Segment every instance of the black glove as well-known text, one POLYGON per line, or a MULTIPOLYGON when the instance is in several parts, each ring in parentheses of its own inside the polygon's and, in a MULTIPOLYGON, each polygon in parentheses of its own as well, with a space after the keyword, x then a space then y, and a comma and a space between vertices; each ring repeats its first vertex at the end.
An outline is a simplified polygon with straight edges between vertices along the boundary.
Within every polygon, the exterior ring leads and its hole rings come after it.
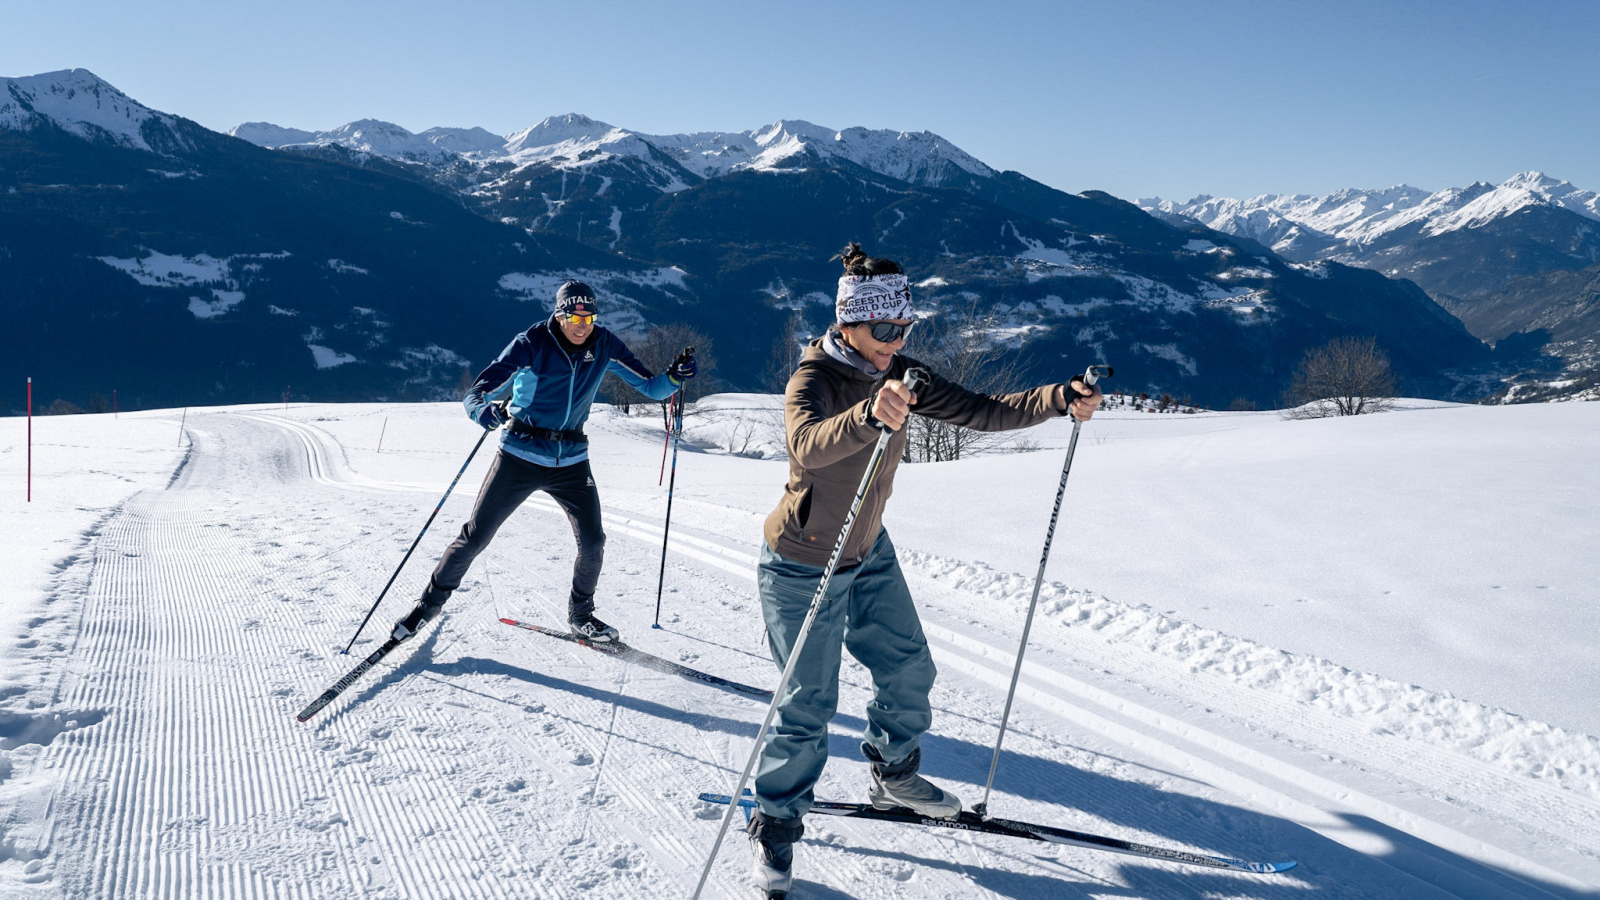
POLYGON ((494 403, 485 403, 472 418, 486 430, 493 430, 504 424, 506 418, 500 407, 494 403))
POLYGON ((669 367, 667 371, 668 376, 676 382, 680 383, 694 377, 697 372, 697 365, 691 348, 680 355, 669 367))

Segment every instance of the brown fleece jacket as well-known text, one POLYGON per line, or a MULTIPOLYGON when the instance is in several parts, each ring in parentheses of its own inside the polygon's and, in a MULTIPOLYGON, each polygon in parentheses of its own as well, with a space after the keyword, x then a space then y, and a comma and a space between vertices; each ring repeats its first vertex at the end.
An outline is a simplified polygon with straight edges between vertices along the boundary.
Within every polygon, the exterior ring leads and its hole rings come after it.
MULTIPOLYGON (((928 368, 914 359, 897 354, 883 378, 874 378, 827 355, 820 345, 823 338, 811 343, 787 384, 785 413, 790 475, 784 495, 765 523, 764 535, 769 546, 786 560, 825 567, 880 433, 865 415, 884 378, 901 379, 910 367, 928 368)), ((1028 427, 1063 414, 1052 407, 1054 384, 1008 395, 989 396, 971 392, 930 371, 931 381, 917 391, 913 412, 933 419, 981 431, 1004 431, 1028 427)), ((874 543, 907 437, 903 427, 891 437, 880 470, 868 492, 841 557, 840 569, 859 564, 874 543)))

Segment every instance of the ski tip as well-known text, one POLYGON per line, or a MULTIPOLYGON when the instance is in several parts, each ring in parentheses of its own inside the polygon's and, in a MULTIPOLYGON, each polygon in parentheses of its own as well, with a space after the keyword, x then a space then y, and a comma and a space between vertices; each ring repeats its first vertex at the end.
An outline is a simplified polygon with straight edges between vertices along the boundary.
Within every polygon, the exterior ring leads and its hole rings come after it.
POLYGON ((505 624, 511 625, 515 625, 519 624, 517 620, 505 617, 501 617, 499 621, 505 624))
POLYGON ((1254 862, 1232 859, 1224 857, 1211 857, 1233 869, 1261 874, 1276 874, 1288 871, 1298 866, 1298 861, 1268 862, 1254 862))
MULTIPOLYGON (((731 797, 725 794, 705 793, 699 794, 699 799, 705 802, 727 805, 731 802, 731 797)), ((753 808, 756 804, 750 791, 747 788, 739 803, 741 807, 753 808)))
POLYGON ((1271 867, 1271 873, 1279 873, 1288 871, 1297 867, 1299 862, 1291 860, 1287 861, 1267 864, 1271 867))

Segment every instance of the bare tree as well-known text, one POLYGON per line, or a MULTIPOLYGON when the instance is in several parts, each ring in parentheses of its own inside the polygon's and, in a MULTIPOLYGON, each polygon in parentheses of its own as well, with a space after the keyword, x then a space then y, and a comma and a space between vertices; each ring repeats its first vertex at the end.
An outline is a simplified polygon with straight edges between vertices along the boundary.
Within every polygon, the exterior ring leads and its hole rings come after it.
POLYGON ((464 398, 467 393, 476 382, 477 372, 468 365, 463 364, 457 379, 455 387, 457 396, 464 398))
POLYGON ((612 372, 607 372, 603 378, 598 392, 600 397, 622 411, 624 415, 631 415, 631 407, 638 402, 640 394, 624 382, 612 372))
POLYGON ((58 398, 40 412, 41 415, 73 415, 82 414, 86 411, 77 405, 62 398, 58 398))
MULTIPOLYGON (((694 403, 702 397, 718 392, 722 387, 715 373, 716 365, 712 339, 686 324, 673 323, 651 328, 642 342, 630 348, 645 366, 655 373, 664 372, 683 350, 689 347, 694 347, 698 371, 696 377, 687 381, 684 388, 685 416, 694 415, 694 403)), ((655 402, 665 410, 665 401, 648 401, 631 388, 623 388, 637 398, 634 402, 655 402)), ((609 395, 613 403, 618 402, 615 395, 609 395)))
MULTIPOLYGON (((723 422, 722 435, 724 445, 730 454, 740 456, 750 456, 752 445, 759 441, 761 424, 754 416, 737 415, 723 422)), ((753 455, 760 456, 759 452, 753 455)))
POLYGON ((785 392, 788 380, 798 366, 804 350, 801 340, 804 318, 795 310, 788 318, 783 329, 773 343, 763 376, 763 387, 768 392, 781 394, 785 392))
MULTIPOLYGON (((998 317, 980 314, 974 302, 963 309, 937 315, 921 321, 913 335, 916 345, 909 354, 927 364, 939 375, 974 392, 986 394, 1003 394, 1019 390, 1022 383, 1021 367, 1014 356, 1007 358, 1004 345, 992 340, 993 331, 1002 325, 998 317)), ((1015 438, 1004 433, 982 432, 937 421, 918 415, 909 420, 904 460, 910 462, 953 460, 1013 445, 1015 438)))
POLYGON ((1364 338, 1340 338, 1306 353, 1295 372, 1289 388, 1284 395, 1286 415, 1291 418, 1315 418, 1356 415, 1385 411, 1393 406, 1396 382, 1387 354, 1376 346, 1375 338, 1364 338))

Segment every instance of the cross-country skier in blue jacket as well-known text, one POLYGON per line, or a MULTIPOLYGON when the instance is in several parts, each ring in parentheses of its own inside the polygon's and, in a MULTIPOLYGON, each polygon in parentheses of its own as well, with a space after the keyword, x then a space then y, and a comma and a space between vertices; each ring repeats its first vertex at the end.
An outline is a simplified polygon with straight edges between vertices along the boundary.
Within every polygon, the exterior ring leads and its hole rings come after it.
POLYGON ((397 622, 392 636, 404 641, 435 618, 478 554, 489 544, 500 525, 535 491, 545 490, 567 513, 578 547, 569 604, 569 625, 575 634, 596 641, 616 641, 618 631, 594 616, 594 592, 602 567, 605 538, 601 523, 601 503, 588 461, 586 436, 582 429, 604 375, 609 371, 653 399, 664 400, 697 372, 694 357, 684 354, 662 374, 653 376, 615 335, 597 324, 596 294, 584 283, 570 280, 558 288, 553 316, 518 335, 479 376, 463 400, 468 415, 489 431, 504 425, 499 451, 480 490, 473 512, 454 542, 447 547, 415 607, 397 622), (508 420, 496 401, 509 394, 508 420))

